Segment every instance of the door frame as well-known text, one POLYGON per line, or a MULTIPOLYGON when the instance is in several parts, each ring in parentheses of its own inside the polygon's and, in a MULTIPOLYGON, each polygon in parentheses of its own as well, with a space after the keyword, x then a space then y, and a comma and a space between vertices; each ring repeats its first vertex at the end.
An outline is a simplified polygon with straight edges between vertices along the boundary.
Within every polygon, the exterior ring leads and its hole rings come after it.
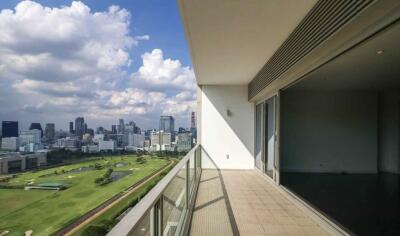
MULTIPOLYGON (((276 91, 278 92, 273 93, 266 97, 255 103, 255 107, 260 104, 262 104, 261 125, 262 132, 261 133, 261 165, 261 170, 264 175, 273 180, 276 184, 280 184, 280 91, 276 91), (266 174, 267 166, 267 154, 268 148, 266 144, 267 126, 265 125, 267 121, 267 117, 268 111, 265 109, 269 106, 265 104, 267 100, 272 99, 270 98, 274 98, 274 124, 275 128, 274 133, 274 154, 273 173, 272 177, 266 174)), ((257 142, 256 138, 254 142, 257 142)), ((257 126, 255 123, 255 128, 257 126)))

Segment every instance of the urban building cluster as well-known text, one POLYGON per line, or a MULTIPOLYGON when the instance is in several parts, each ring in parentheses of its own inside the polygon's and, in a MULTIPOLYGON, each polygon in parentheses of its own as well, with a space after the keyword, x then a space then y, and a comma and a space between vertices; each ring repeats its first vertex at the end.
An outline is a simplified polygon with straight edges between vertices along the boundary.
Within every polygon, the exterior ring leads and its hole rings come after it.
POLYGON ((150 152, 165 151, 175 151, 182 152, 189 151, 196 142, 196 122, 195 113, 191 112, 191 128, 180 128, 175 131, 175 121, 173 116, 161 116, 158 129, 143 130, 133 121, 126 122, 122 119, 118 120, 117 124, 113 125, 108 129, 101 127, 94 129, 89 128, 83 117, 78 117, 73 121, 69 122, 69 131, 60 130, 56 131, 54 123, 47 123, 43 131, 41 123, 32 123, 28 129, 20 130, 18 126, 18 121, 2 121, 1 142, 1 150, 8 152, 17 152, 25 154, 30 153, 44 152, 54 149, 64 149, 72 151, 78 151, 94 153, 99 152, 128 151, 146 151, 150 152))

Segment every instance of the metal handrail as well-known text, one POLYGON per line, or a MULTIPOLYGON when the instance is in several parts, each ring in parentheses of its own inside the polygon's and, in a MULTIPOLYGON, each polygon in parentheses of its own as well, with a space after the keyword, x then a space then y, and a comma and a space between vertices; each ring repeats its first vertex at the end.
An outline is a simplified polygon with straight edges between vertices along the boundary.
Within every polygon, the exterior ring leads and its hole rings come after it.
POLYGON ((123 217, 121 221, 106 235, 108 236, 115 236, 128 235, 148 212, 157 202, 161 197, 168 185, 178 173, 187 163, 193 155, 195 155, 196 150, 201 146, 198 144, 192 148, 174 167, 164 178, 159 181, 155 187, 154 187, 131 209, 127 215, 123 217))

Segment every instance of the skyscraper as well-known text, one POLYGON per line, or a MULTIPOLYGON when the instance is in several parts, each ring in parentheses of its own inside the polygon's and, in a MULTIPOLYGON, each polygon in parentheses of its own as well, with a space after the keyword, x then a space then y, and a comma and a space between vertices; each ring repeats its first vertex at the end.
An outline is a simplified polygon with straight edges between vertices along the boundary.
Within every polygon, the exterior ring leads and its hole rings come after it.
POLYGON ((191 128, 196 128, 196 119, 195 112, 191 112, 191 128))
POLYGON ((197 137, 197 133, 196 122, 196 117, 195 112, 192 112, 191 115, 191 126, 190 131, 192 135, 192 139, 194 139, 193 143, 194 142, 198 142, 196 141, 197 137))
POLYGON ((84 118, 82 117, 77 117, 75 120, 75 135, 80 139, 82 139, 82 135, 83 137, 85 127, 84 126, 84 118))
POLYGON ((159 130, 161 131, 165 131, 163 132, 170 133, 171 135, 171 140, 174 141, 175 139, 175 133, 174 118, 171 116, 162 116, 160 117, 160 121, 159 130))
POLYGON ((161 131, 167 132, 172 134, 173 133, 175 129, 174 124, 174 118, 171 116, 160 116, 160 120, 159 129, 161 131))
POLYGON ((45 137, 47 141, 53 141, 55 137, 55 124, 53 123, 47 123, 45 129, 45 137))
POLYGON ((35 129, 40 130, 41 134, 41 137, 43 137, 43 131, 40 123, 31 123, 29 130, 33 130, 35 129))
POLYGON ((74 133, 73 122, 72 120, 70 123, 69 121, 69 133, 72 134, 74 133))
POLYGON ((2 136, 3 138, 10 137, 18 137, 18 121, 2 121, 2 136))
POLYGON ((111 128, 111 132, 112 134, 116 134, 117 132, 117 126, 116 125, 112 125, 111 128))
POLYGON ((119 119, 118 129, 118 133, 122 134, 122 132, 123 134, 125 129, 124 120, 123 119, 119 119))

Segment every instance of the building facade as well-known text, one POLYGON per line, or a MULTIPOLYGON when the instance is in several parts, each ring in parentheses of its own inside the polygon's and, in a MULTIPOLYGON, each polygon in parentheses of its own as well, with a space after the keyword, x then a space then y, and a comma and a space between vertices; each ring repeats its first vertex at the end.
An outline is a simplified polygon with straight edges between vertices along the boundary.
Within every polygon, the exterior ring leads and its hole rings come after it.
POLYGON ((47 158, 46 153, 42 153, 26 154, 25 155, 18 153, 8 153, 4 154, 0 154, 0 174, 6 174, 19 172, 23 171, 37 168, 41 166, 45 166, 47 163, 47 158))
POLYGON ((192 147, 193 146, 192 139, 192 134, 189 132, 183 132, 177 134, 176 143, 177 150, 178 152, 189 151, 192 147))
POLYGON ((45 129, 45 137, 47 142, 53 142, 55 138, 55 124, 53 123, 47 123, 45 129))
POLYGON ((77 117, 75 120, 75 131, 74 131, 76 136, 81 140, 83 135, 85 131, 85 126, 84 117, 77 117))
POLYGON ((29 129, 30 130, 40 130, 40 136, 42 139, 43 135, 43 130, 40 123, 31 123, 29 129))
POLYGON ((18 130, 19 132, 18 126, 18 122, 16 121, 2 121, 2 136, 3 138, 12 137, 18 137, 18 130))
POLYGON ((19 145, 22 146, 31 143, 37 144, 41 144, 41 131, 37 129, 34 129, 30 130, 21 130, 19 134, 19 145))
POLYGON ((1 140, 1 149, 5 151, 17 151, 19 147, 19 141, 18 137, 3 137, 1 140))

